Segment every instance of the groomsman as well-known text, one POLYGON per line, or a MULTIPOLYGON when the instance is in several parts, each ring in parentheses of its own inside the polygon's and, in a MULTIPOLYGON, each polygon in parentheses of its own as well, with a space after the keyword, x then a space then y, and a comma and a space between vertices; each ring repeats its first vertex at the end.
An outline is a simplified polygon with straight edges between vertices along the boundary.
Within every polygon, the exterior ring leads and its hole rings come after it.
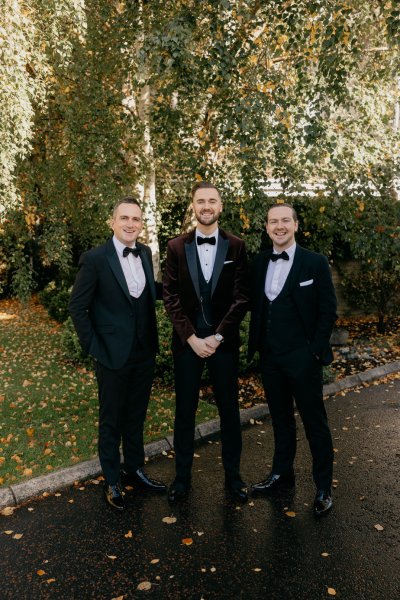
POLYGON ((174 430, 174 445, 176 456, 176 477, 169 489, 168 498, 171 503, 181 500, 187 495, 191 485, 191 472, 194 450, 195 414, 197 410, 202 371, 207 364, 221 423, 222 459, 227 490, 234 499, 243 502, 247 500, 247 490, 240 474, 240 460, 242 445, 238 398, 239 325, 248 308, 247 265, 245 245, 241 239, 219 228, 218 221, 223 208, 221 197, 217 188, 212 183, 200 182, 192 188, 192 204, 197 223, 197 228, 168 242, 163 291, 165 307, 173 325, 172 348, 173 352, 176 399, 176 410, 174 430))
POLYGON ((120 486, 120 477, 123 484, 156 492, 166 492, 166 485, 147 476, 143 469, 144 461, 143 428, 152 385, 158 341, 155 308, 156 293, 150 248, 137 241, 142 225, 142 210, 134 198, 126 197, 115 204, 111 226, 114 234, 106 243, 83 254, 79 262, 79 269, 70 299, 69 310, 81 344, 85 352, 94 357, 99 397, 99 434, 98 445, 100 462, 105 479, 104 492, 106 501, 117 511, 125 508, 124 495, 120 486), (125 467, 120 471, 120 446, 121 440, 125 467))
POLYGON ((253 494, 267 494, 274 493, 281 488, 293 486, 295 481, 293 466, 296 449, 296 426, 294 414, 294 400, 304 425, 312 456, 314 481, 316 486, 314 509, 315 515, 322 515, 328 512, 333 505, 331 492, 333 459, 332 439, 323 400, 322 366, 332 363, 333 356, 329 341, 336 316, 336 298, 327 258, 296 245, 295 234, 298 229, 298 219, 294 208, 288 204, 276 204, 269 209, 266 220, 266 230, 273 244, 273 248, 258 255, 254 261, 252 277, 252 312, 249 337, 249 359, 259 350, 261 374, 274 430, 275 448, 271 473, 263 481, 252 485, 253 494))

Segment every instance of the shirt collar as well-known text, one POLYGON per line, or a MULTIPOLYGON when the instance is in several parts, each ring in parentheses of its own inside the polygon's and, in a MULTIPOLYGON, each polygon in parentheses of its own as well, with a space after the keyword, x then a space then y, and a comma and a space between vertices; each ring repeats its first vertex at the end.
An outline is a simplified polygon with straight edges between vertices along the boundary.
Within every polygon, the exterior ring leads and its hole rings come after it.
POLYGON ((196 228, 196 238, 199 237, 203 238, 206 237, 210 237, 214 236, 218 241, 218 230, 219 232, 218 226, 214 231, 206 235, 201 232, 196 228))
MULTIPOLYGON (((122 257, 124 248, 128 245, 124 244, 117 239, 115 235, 114 235, 112 239, 113 239, 114 246, 116 250, 118 255, 122 257)), ((136 247, 136 243, 132 246, 128 246, 130 247, 134 248, 136 247)))
MULTIPOLYGON (((285 250, 288 255, 290 259, 293 258, 296 248, 296 242, 294 242, 290 247, 285 250)), ((273 247, 273 254, 280 254, 281 252, 276 251, 275 247, 274 249, 273 247)))

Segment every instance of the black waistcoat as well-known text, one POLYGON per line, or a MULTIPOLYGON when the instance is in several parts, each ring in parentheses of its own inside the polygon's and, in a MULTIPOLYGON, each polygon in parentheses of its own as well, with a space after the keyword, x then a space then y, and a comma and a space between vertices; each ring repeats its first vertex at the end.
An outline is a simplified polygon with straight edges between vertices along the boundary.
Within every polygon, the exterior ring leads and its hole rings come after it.
POLYGON ((199 337, 205 337, 213 333, 214 331, 212 308, 211 300, 212 276, 207 283, 204 277, 198 254, 196 251, 200 298, 200 308, 196 316, 196 331, 199 337))
POLYGON ((306 345, 309 342, 298 311, 290 292, 291 271, 290 271, 283 288, 278 296, 272 302, 264 295, 262 326, 260 345, 260 349, 275 354, 282 354, 306 345))

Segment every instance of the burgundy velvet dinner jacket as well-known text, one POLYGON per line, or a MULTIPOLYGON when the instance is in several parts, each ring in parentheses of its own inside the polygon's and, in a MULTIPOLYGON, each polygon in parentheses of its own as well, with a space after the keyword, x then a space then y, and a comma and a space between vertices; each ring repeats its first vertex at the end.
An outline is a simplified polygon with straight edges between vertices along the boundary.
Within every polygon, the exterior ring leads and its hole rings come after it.
MULTIPOLYGON (((239 326, 249 307, 248 272, 246 249, 243 240, 219 228, 217 249, 212 278, 211 303, 215 329, 214 333, 219 333, 224 336, 223 348, 227 350, 239 348, 239 326)), ((172 322, 174 330, 172 347, 175 354, 182 351, 188 338, 196 332, 195 325, 198 312, 201 308, 195 230, 168 241, 163 284, 163 297, 166 310, 172 322)))

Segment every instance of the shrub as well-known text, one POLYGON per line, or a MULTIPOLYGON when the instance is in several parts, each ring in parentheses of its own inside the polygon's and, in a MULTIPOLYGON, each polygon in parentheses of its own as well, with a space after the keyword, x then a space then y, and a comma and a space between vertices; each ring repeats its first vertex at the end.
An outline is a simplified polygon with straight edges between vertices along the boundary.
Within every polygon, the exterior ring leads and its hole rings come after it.
POLYGON ((68 308, 68 304, 71 292, 71 288, 58 284, 54 281, 52 281, 38 294, 39 300, 47 310, 50 316, 58 322, 63 323, 69 318, 68 308))

